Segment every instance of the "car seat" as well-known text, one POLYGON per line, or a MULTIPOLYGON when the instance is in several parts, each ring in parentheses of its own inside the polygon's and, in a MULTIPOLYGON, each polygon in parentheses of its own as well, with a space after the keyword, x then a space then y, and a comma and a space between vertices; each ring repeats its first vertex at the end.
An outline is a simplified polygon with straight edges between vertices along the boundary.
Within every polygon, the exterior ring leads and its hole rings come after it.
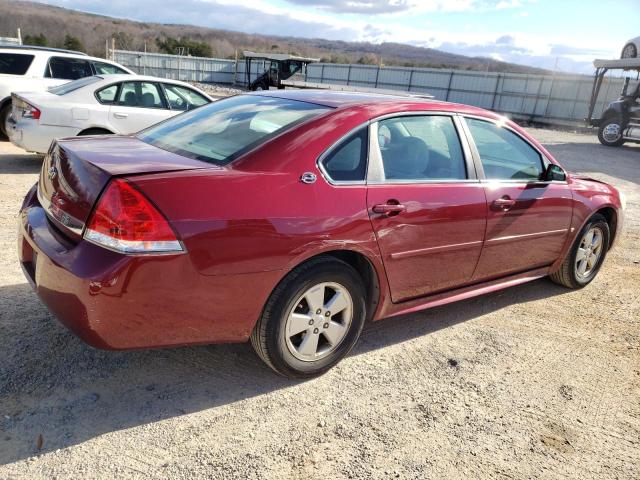
POLYGON ((391 179, 415 179, 428 178, 426 174, 429 164, 430 152, 428 147, 424 141, 416 137, 400 137, 396 136, 387 149, 382 152, 384 169, 386 178, 391 179))

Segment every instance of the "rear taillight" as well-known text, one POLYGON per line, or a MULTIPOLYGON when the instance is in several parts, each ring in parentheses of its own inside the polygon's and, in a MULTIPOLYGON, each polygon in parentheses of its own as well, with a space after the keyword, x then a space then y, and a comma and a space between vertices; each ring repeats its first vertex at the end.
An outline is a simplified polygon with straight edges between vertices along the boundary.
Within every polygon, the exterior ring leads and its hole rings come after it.
POLYGON ((25 104, 22 116, 23 118, 40 119, 41 113, 41 111, 35 107, 27 103, 25 103, 25 104))
POLYGON ((127 254, 165 253, 175 253, 184 251, 181 243, 177 238, 173 230, 165 218, 140 191, 124 180, 115 179, 111 181, 98 201, 97 205, 90 218, 84 233, 84 238, 91 242, 115 251, 127 254))

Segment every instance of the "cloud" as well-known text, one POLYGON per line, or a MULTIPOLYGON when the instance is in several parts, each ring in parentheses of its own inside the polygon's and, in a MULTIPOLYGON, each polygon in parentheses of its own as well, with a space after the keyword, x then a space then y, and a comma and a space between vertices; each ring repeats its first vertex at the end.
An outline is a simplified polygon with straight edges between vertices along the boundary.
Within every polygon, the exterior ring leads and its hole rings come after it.
POLYGON ((274 7, 266 2, 254 1, 248 6, 225 0, 216 1, 210 0, 179 0, 180 8, 173 8, 171 2, 158 0, 136 0, 134 10, 130 0, 111 0, 107 2, 100 0, 41 0, 41 2, 62 7, 80 10, 86 12, 147 22, 193 25, 228 30, 271 35, 323 38, 334 40, 357 40, 361 31, 345 22, 333 21, 325 16, 301 12, 292 13, 288 10, 274 7))
POLYGON ((353 0, 349 1, 335 0, 288 0, 290 3, 307 7, 315 7, 324 10, 337 13, 358 13, 369 14, 392 13, 409 10, 413 7, 412 3, 407 0, 353 0))
POLYGON ((395 1, 353 0, 342 2, 331 0, 290 0, 284 7, 269 0, 256 0, 242 4, 234 0, 180 0, 180 8, 171 8, 169 0, 137 0, 135 9, 131 8, 131 0, 44 0, 42 2, 90 12, 141 21, 178 24, 187 24, 258 34, 379 43, 392 42, 437 49, 453 53, 476 57, 486 57, 553 70, 557 63, 558 69, 580 73, 591 73, 593 69, 591 62, 596 57, 617 57, 619 48, 606 38, 595 38, 591 46, 559 31, 544 37, 538 34, 526 35, 506 29, 498 34, 481 30, 474 24, 467 28, 437 30, 437 22, 428 23, 431 17, 427 15, 422 19, 420 27, 412 27, 412 22, 405 21, 406 15, 417 16, 422 12, 440 8, 451 10, 478 9, 515 8, 522 3, 531 4, 533 0, 424 0, 417 2, 410 0, 395 1), (349 14, 341 15, 326 8, 341 8, 360 8, 364 3, 378 10, 386 8, 389 13, 380 13, 371 18, 367 15, 349 14), (409 10, 388 11, 405 7, 409 10))

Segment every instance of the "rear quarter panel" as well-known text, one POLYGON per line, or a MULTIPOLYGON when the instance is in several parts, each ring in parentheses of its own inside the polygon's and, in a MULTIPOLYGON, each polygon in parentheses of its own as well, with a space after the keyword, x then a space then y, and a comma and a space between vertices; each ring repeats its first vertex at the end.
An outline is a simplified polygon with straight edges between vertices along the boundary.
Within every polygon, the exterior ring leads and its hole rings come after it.
POLYGON ((366 189, 364 185, 334 186, 325 181, 316 165, 316 159, 323 151, 346 133, 367 119, 362 113, 337 112, 322 121, 315 120, 271 141, 225 168, 138 176, 129 178, 150 197, 170 220, 182 238, 197 271, 204 275, 228 275, 263 271, 282 270, 282 275, 305 259, 329 250, 352 250, 360 252, 373 259, 379 259, 379 253, 366 210, 366 189), (303 184, 299 178, 305 171, 317 174, 317 181, 312 184, 303 184))

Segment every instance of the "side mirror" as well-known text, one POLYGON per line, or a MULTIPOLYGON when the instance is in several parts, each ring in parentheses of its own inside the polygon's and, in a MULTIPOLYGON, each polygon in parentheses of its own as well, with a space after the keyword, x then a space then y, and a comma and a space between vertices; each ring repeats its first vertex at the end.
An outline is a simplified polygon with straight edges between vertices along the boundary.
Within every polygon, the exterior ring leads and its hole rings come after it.
POLYGON ((563 168, 555 164, 550 163, 547 167, 543 176, 543 181, 566 181, 567 176, 563 168))

